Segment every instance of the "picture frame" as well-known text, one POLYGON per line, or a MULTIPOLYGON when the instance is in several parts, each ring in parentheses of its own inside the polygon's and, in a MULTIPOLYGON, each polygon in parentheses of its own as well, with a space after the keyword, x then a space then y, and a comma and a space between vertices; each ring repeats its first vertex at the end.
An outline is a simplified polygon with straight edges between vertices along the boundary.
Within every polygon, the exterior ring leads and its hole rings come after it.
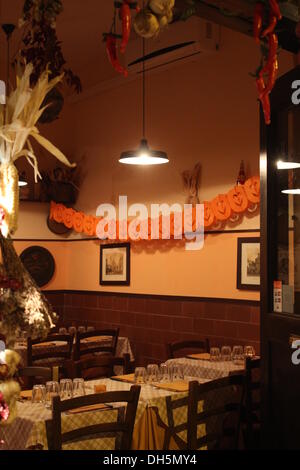
POLYGON ((100 285, 107 286, 130 286, 130 243, 121 243, 119 244, 109 244, 100 246, 100 285))
POLYGON ((242 290, 260 290, 260 237, 249 237, 247 238, 238 238, 237 251, 237 289, 242 290))

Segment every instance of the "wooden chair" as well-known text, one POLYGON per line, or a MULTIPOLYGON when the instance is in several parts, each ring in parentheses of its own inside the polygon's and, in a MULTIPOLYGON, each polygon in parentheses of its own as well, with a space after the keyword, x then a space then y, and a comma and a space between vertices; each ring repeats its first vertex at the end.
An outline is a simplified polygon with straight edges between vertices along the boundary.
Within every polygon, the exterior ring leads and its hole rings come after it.
POLYGON ((65 365, 66 361, 71 360, 74 340, 74 335, 66 334, 68 335, 51 334, 46 337, 48 338, 42 340, 40 339, 33 340, 29 337, 27 341, 27 365, 30 366, 36 365, 43 366, 60 366, 60 378, 66 377, 66 372, 65 365), (49 347, 44 343, 52 343, 61 342, 66 344, 62 345, 49 347), (42 345, 45 344, 45 348, 43 351, 42 345), (41 348, 33 347, 37 345, 41 348))
POLYGON ((243 415, 243 430, 245 445, 246 449, 260 449, 260 429, 261 425, 260 414, 260 369, 261 361, 259 358, 253 359, 247 357, 246 360, 245 383, 245 403, 243 415))
POLYGON ((182 357, 188 354, 202 352, 209 352, 210 348, 209 339, 203 340, 197 340, 185 341, 175 342, 167 344, 167 355, 168 359, 172 359, 176 357, 182 357))
POLYGON ((114 370, 114 366, 121 366, 123 369, 123 374, 128 374, 130 370, 130 354, 124 354, 124 356, 119 358, 109 355, 102 355, 91 357, 84 358, 78 361, 69 361, 66 365, 68 372, 68 376, 72 378, 83 378, 86 380, 90 380, 100 378, 109 378, 115 375, 114 370))
POLYGON ((18 370, 17 374, 16 376, 21 385, 22 389, 32 389, 34 384, 41 383, 45 383, 52 380, 57 382, 59 378, 59 367, 26 367, 18 370))
POLYGON ((115 356, 119 334, 119 329, 108 329, 106 330, 98 330, 87 332, 81 333, 77 332, 76 337, 74 360, 80 360, 84 356, 102 352, 112 354, 110 355, 115 356), (105 336, 111 338, 111 344, 107 346, 108 345, 103 345, 103 339, 101 342, 101 337, 105 336), (96 338, 90 345, 87 343, 83 343, 81 341, 89 338, 96 338))
POLYGON ((140 386, 133 385, 129 391, 116 391, 90 395, 69 400, 61 401, 59 396, 53 397, 52 430, 52 435, 49 444, 49 450, 62 450, 63 445, 67 443, 77 443, 86 439, 87 437, 91 439, 97 439, 106 437, 107 435, 116 437, 116 450, 130 450, 137 408, 140 392, 140 386), (113 422, 93 424, 86 427, 79 428, 69 432, 62 434, 61 423, 61 413, 84 406, 92 405, 101 403, 127 403, 125 415, 120 420, 113 422))
POLYGON ((213 449, 237 449, 238 445, 240 426, 240 419, 242 403, 244 396, 244 384, 245 380, 244 375, 240 374, 219 379, 202 384, 195 381, 189 382, 189 392, 188 396, 177 400, 170 397, 165 398, 167 402, 168 424, 165 435, 164 450, 168 449, 171 436, 181 450, 197 450, 206 447, 210 450, 213 449), (175 424, 174 419, 174 412, 183 406, 187 406, 187 422, 180 424, 175 424), (205 425, 206 434, 198 438, 198 425, 205 425), (198 412, 198 403, 203 402, 202 411, 198 412), (178 434, 185 432, 186 438, 178 434))

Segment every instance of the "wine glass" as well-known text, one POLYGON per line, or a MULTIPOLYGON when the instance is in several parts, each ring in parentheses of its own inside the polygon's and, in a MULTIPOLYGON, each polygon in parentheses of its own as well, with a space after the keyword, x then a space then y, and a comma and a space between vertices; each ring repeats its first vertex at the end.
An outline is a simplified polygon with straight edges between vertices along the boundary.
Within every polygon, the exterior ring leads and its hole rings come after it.
POLYGON ((77 397, 84 396, 85 394, 85 386, 84 379, 82 378, 75 378, 73 381, 73 397, 77 397))
POLYGON ((135 384, 145 384, 146 382, 146 369, 143 367, 137 367, 135 370, 134 380, 135 384))
POLYGON ((239 365, 243 364, 244 356, 244 351, 243 346, 234 346, 232 352, 232 361, 233 361, 235 365, 239 365))
POLYGON ((251 346, 245 346, 244 351, 244 353, 245 357, 249 357, 251 358, 255 357, 255 351, 253 347, 251 346))
POLYGON ((64 335, 68 334, 67 333, 67 329, 64 327, 63 327, 59 329, 59 334, 64 335))
POLYGON ((74 326, 70 326, 72 327, 69 327, 68 331, 70 335, 75 335, 77 330, 76 331, 76 327, 74 326))
POLYGON ((55 381, 50 381, 46 383, 46 398, 45 402, 46 408, 49 408, 49 410, 52 406, 52 398, 59 395, 60 388, 59 387, 59 383, 55 381))
POLYGON ((86 332, 86 328, 83 326, 79 326, 78 329, 78 333, 80 333, 81 334, 86 332))
POLYGON ((220 350, 221 349, 217 347, 214 347, 210 348, 210 361, 215 362, 216 362, 220 361, 221 355, 220 350))
POLYGON ((163 383, 167 383, 171 381, 170 373, 170 369, 168 365, 169 364, 163 363, 160 366, 160 381, 163 383))
POLYGON ((61 400, 71 399, 73 396, 73 383, 71 379, 62 379, 60 382, 60 394, 61 400))
POLYGON ((229 346, 223 346, 221 349, 221 360, 224 361, 230 361, 231 359, 231 347, 229 346))
POLYGON ((34 385, 32 393, 32 403, 40 403, 44 404, 46 399, 46 387, 43 385, 34 385))
POLYGON ((159 380, 159 368, 157 364, 149 364, 147 367, 147 383, 151 384, 152 383, 157 383, 159 380))
POLYGON ((170 373, 171 377, 172 382, 184 380, 184 373, 182 364, 176 363, 174 363, 171 367, 170 373))

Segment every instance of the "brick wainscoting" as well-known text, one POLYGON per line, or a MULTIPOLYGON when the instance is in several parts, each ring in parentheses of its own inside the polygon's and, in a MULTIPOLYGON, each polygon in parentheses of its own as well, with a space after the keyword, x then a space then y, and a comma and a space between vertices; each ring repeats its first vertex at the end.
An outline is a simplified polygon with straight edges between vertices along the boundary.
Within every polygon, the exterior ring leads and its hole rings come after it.
POLYGON ((214 299, 136 295, 116 294, 93 292, 70 291, 54 292, 44 292, 64 323, 79 325, 89 323, 99 328, 120 327, 120 335, 129 337, 138 366, 153 362, 160 362, 166 359, 165 344, 172 341, 209 337, 211 345, 236 344, 253 345, 258 354, 260 349, 260 309, 259 302, 218 299, 214 299))

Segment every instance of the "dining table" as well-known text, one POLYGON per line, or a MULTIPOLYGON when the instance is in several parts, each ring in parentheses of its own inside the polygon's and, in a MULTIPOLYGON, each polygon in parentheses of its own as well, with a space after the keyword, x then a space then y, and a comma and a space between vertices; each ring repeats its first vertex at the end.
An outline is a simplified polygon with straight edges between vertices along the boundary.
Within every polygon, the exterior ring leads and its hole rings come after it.
POLYGON ((200 358, 204 355, 194 355, 194 358, 188 357, 169 359, 166 363, 171 366, 175 364, 181 364, 184 376, 191 376, 199 378, 214 380, 220 378, 229 376, 231 374, 243 372, 245 371, 245 364, 244 360, 240 361, 231 361, 233 360, 225 361, 212 361, 208 359, 204 359, 200 358))
MULTIPOLYGON (((66 351, 66 343, 61 341, 50 341, 52 342, 47 342, 37 345, 33 345, 33 351, 38 351, 39 354, 45 354, 53 352, 54 347, 57 353, 62 352, 66 351)), ((134 357, 129 339, 126 337, 119 337, 118 339, 116 351, 116 357, 122 357, 126 354, 129 354, 131 362, 134 361, 134 357)), ((90 348, 98 346, 101 344, 101 346, 110 346, 111 342, 111 337, 105 336, 95 338, 91 341, 89 338, 81 341, 83 348, 90 348)), ((17 341, 14 350, 21 356, 21 363, 23 367, 27 367, 27 342, 21 341, 17 341)), ((50 364, 53 362, 53 358, 50 358, 48 362, 47 359, 42 359, 43 364, 49 363, 50 364)), ((38 361, 35 363, 38 364, 38 361)))
MULTIPOLYGON (((159 388, 149 384, 142 384, 137 410, 132 443, 132 450, 163 450, 165 433, 168 426, 168 419, 167 398, 176 399, 187 397, 188 392, 177 391, 159 388)), ((22 400, 17 403, 18 410, 17 417, 13 423, 0 427, 0 450, 20 450, 31 449, 48 450, 48 439, 51 434, 51 425, 52 411, 46 408, 44 404, 34 403, 29 400, 22 400)), ((62 433, 92 424, 116 421, 120 413, 124 412, 124 404, 114 404, 106 409, 87 411, 76 414, 62 413, 62 433)), ((63 444, 63 450, 115 450, 115 437, 103 437, 98 439, 88 439, 81 442, 63 444)), ((128 391, 132 384, 120 380, 106 379, 100 379, 86 382, 86 393, 94 393, 94 385, 105 385, 107 391, 128 391)), ((176 409, 175 424, 181 424, 187 422, 187 406, 176 409)), ((205 435, 205 423, 199 427, 198 434, 200 438, 205 435)), ((174 450, 178 449, 172 438, 169 448, 174 450)), ((205 383, 209 379, 196 379, 201 383, 205 383)), ((200 402, 198 411, 202 411, 200 402)))

